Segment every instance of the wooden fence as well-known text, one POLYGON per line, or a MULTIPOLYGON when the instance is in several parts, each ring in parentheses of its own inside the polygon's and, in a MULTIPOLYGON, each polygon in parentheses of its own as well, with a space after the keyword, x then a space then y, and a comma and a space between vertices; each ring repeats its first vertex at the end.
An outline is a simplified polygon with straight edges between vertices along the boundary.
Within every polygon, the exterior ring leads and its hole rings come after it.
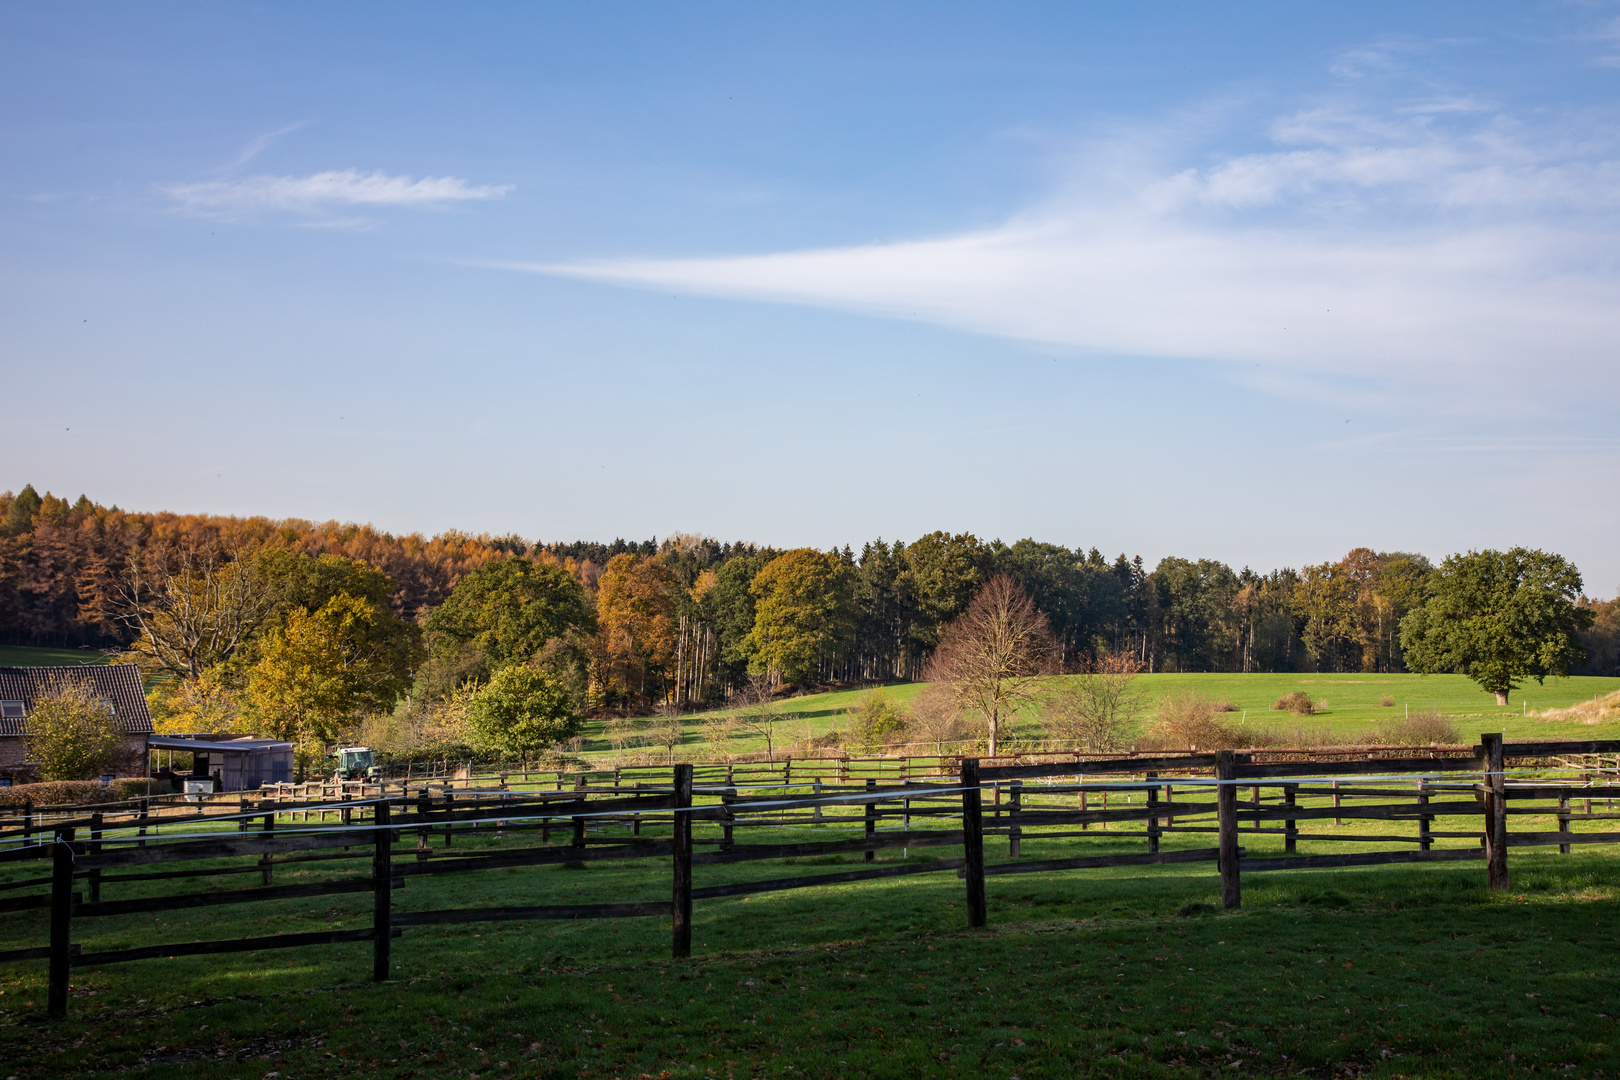
POLYGON ((209 813, 187 806, 166 817, 147 807, 117 824, 102 812, 51 821, 49 836, 0 830, 0 864, 50 861, 49 873, 0 884, 6 890, 45 889, 0 899, 0 912, 49 909, 49 942, 0 954, 0 961, 47 961, 49 1011, 65 1016, 71 968, 157 958, 371 941, 374 979, 389 978, 392 941, 407 927, 490 921, 654 917, 671 921, 673 956, 690 956, 693 902, 757 893, 952 871, 965 882, 968 925, 986 925, 986 878, 1018 873, 1207 862, 1218 867, 1223 906, 1240 905, 1242 872, 1484 859, 1490 889, 1508 888, 1507 848, 1620 842, 1620 832, 1576 831, 1571 824, 1610 820, 1619 787, 1590 777, 1508 779, 1506 761, 1568 763, 1579 755, 1620 753, 1620 743, 1507 743, 1489 734, 1471 751, 1331 761, 1271 760, 1237 752, 1018 763, 959 762, 954 776, 836 783, 836 777, 749 777, 680 765, 643 777, 580 775, 541 790, 457 789, 446 783, 340 801, 270 798, 209 813), (393 894, 412 878, 642 857, 671 861, 670 897, 602 903, 396 910, 393 894), (369 927, 84 952, 71 939, 79 919, 372 892, 369 927), (873 864, 878 851, 959 847, 960 857, 890 862, 831 872, 700 886, 693 875, 703 867, 829 855, 856 855, 873 864), (259 874, 257 887, 111 900, 101 894, 124 883, 211 877, 223 874, 259 874), (1123 828, 1146 849, 1054 859, 1024 859, 1025 841, 1098 834, 1118 838, 1123 828), (275 868, 369 860, 366 872, 308 884, 274 885, 275 868), (1409 834, 1301 831, 1300 824, 1327 820, 1411 823, 1409 834), (1298 854, 1301 840, 1392 845, 1396 850, 1298 854), (781 833, 806 825, 848 830, 846 838, 783 843, 781 833), (1251 856, 1240 846, 1245 834, 1282 837, 1283 855, 1251 856), (1557 831, 1508 831, 1514 814, 1557 819, 1557 831), (474 830, 503 842, 453 854, 455 837, 474 830), (1477 829, 1435 829, 1436 820, 1476 817, 1477 829), (986 859, 989 837, 1006 838, 1006 862, 986 859), (1193 845, 1208 837, 1215 846, 1165 846, 1184 835, 1193 845))

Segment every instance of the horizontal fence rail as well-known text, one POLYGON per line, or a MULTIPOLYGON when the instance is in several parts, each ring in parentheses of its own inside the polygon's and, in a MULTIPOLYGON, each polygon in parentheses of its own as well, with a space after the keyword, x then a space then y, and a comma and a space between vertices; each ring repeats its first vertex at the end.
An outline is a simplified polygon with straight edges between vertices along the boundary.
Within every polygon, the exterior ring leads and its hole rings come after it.
POLYGON ((71 969, 148 959, 370 941, 375 980, 389 978, 392 943, 407 928, 482 922, 654 917, 670 922, 674 955, 690 955, 693 902, 951 872, 965 883, 969 926, 987 924, 987 878, 1075 870, 1212 864, 1227 908, 1241 904, 1241 873, 1483 860, 1491 890, 1508 888, 1506 849, 1620 843, 1613 803, 1620 790, 1594 769, 1569 766, 1580 755, 1620 754, 1620 742, 1515 743, 1487 734, 1478 747, 1386 757, 1340 755, 1338 760, 1264 760, 1260 754, 1230 752, 1006 762, 955 761, 952 774, 853 776, 847 771, 704 770, 681 764, 660 770, 544 776, 529 788, 422 782, 342 789, 323 801, 289 786, 207 804, 139 800, 129 806, 72 809, 48 821, 32 808, 0 823, 0 863, 15 863, 16 879, 0 882, 0 913, 47 912, 48 943, 0 952, 0 962, 47 961, 51 1015, 65 1015, 71 969), (369 927, 84 951, 73 935, 82 920, 371 893, 369 927), (667 860, 672 874, 667 897, 628 897, 609 902, 396 910, 395 892, 431 899, 444 875, 640 859, 667 860), (710 866, 848 857, 873 865, 699 885, 693 872, 710 866), (1025 859, 1024 843, 1090 837, 1145 844, 1145 850, 1025 859), (103 892, 141 882, 183 883, 207 878, 196 891, 104 898, 103 892), (313 867, 338 875, 329 880, 276 885, 275 871, 313 867), (1299 842, 1378 844, 1385 850, 1299 853, 1299 842), (247 887, 219 888, 217 876, 259 874, 247 887), (1267 838, 1273 849, 1251 854, 1244 838, 1267 838), (457 838, 500 842, 455 848, 457 838), (905 858, 876 863, 878 853, 896 851, 905 858), (805 830, 822 830, 818 839, 796 839, 805 830), (1538 763, 1510 771, 1510 760, 1538 763), (940 857, 910 853, 945 848, 940 857))

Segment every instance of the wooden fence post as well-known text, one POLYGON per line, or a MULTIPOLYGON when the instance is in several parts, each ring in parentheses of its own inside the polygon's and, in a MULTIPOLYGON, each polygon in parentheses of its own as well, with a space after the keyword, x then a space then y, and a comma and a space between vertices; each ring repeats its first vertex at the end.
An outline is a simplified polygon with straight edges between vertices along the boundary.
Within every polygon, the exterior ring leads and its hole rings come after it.
MULTIPOLYGON (((869 843, 875 839, 876 819, 876 804, 872 802, 864 803, 864 834, 866 839, 869 843)), ((877 783, 876 778, 870 777, 866 779, 866 789, 871 790, 876 789, 877 783)), ((868 849, 864 855, 864 861, 871 862, 875 860, 875 850, 868 849)))
POLYGON ((734 849, 734 816, 729 808, 737 797, 737 791, 731 780, 731 771, 728 766, 726 787, 722 795, 722 805, 727 807, 727 816, 723 819, 721 851, 729 851, 734 849))
MULTIPOLYGON (((1339 790, 1339 782, 1336 780, 1331 782, 1331 786, 1333 790, 1333 805, 1336 811, 1341 808, 1341 796, 1339 790)), ((1336 816, 1333 823, 1336 827, 1342 825, 1342 819, 1336 816)))
MULTIPOLYGON (((262 867, 262 884, 269 887, 273 882, 273 857, 270 851, 266 851, 259 862, 262 867)), ((262 831, 268 840, 274 829, 275 815, 273 808, 270 813, 265 814, 262 820, 262 831)))
MULTIPOLYGON (((1428 851, 1432 849, 1431 824, 1433 820, 1432 816, 1422 815, 1419 819, 1419 851, 1428 851)), ((1426 780, 1420 778, 1417 782, 1419 806, 1427 806, 1430 801, 1426 780)))
MULTIPOLYGON (((582 816, 575 816, 572 821, 573 831, 572 846, 576 848, 582 848, 586 846, 586 818, 582 816)), ((581 792, 576 802, 582 809, 585 801, 584 792, 587 786, 587 777, 581 773, 575 785, 575 790, 581 792)))
POLYGON ((1486 769, 1485 782, 1485 843, 1488 868, 1488 887, 1490 891, 1506 891, 1510 888, 1506 854, 1506 808, 1503 736, 1498 733, 1482 735, 1486 769))
POLYGON ((1254 830, 1259 831, 1263 824, 1259 814, 1261 808, 1261 789, 1259 785, 1254 785, 1252 791, 1254 807, 1256 811, 1256 814, 1253 825, 1254 830))
POLYGON ((1009 856, 1015 858, 1021 857, 1021 827, 1019 823, 1021 812, 1022 780, 1013 780, 1009 786, 1009 807, 1008 811, 1009 827, 1009 856))
POLYGON ((451 847, 453 839, 453 822, 448 819, 453 810, 454 794, 447 783, 444 796, 445 808, 447 817, 445 828, 444 844, 446 848, 451 847))
POLYGON ((36 842, 32 839, 34 818, 32 800, 24 799, 22 813, 22 847, 29 847, 36 846, 36 842))
MULTIPOLYGON (((91 843, 88 850, 93 853, 99 853, 101 849, 102 827, 104 818, 101 812, 91 814, 91 843)), ((101 898, 101 872, 98 868, 89 872, 87 876, 88 888, 88 895, 90 902, 99 902, 101 898)))
POLYGON ((985 884, 981 802, 979 786, 979 761, 975 758, 962 758, 960 780, 962 788, 962 804, 964 843, 964 875, 966 882, 966 903, 969 927, 974 928, 987 926, 987 902, 985 884))
MULTIPOLYGON (((1160 838, 1159 817, 1150 817, 1147 822, 1148 849, 1149 853, 1157 853, 1159 849, 1160 838)), ((1152 783, 1157 777, 1157 772, 1149 772, 1145 773, 1145 778, 1150 784, 1147 795, 1147 799, 1150 809, 1155 808, 1159 801, 1158 785, 1152 783)))
POLYGON ((146 825, 149 815, 150 796, 140 798, 140 814, 137 820, 140 824, 137 835, 142 838, 137 842, 137 847, 143 848, 147 845, 144 837, 148 834, 146 825))
MULTIPOLYGON (((1561 790, 1559 797, 1558 831, 1561 835, 1570 833, 1569 800, 1568 788, 1561 790)), ((1560 854, 1566 855, 1570 854, 1570 844, 1566 842, 1560 844, 1559 849, 1560 854)))
POLYGON ((1231 750, 1219 750, 1215 768, 1216 779, 1221 782, 1217 785, 1217 805, 1219 836, 1219 867, 1221 882, 1222 907, 1228 909, 1241 907, 1241 889, 1239 867, 1237 806, 1235 778, 1235 758, 1231 750))
POLYGON ((672 845, 673 859, 672 932, 672 954, 674 958, 687 958, 691 953, 692 885, 692 821, 690 811, 693 795, 693 765, 677 763, 674 767, 674 812, 672 845))
MULTIPOLYGON (((1296 819, 1285 819, 1285 851, 1290 854, 1296 853, 1298 832, 1296 819)), ((1296 805, 1297 784, 1286 784, 1284 788, 1284 804, 1291 809, 1296 805)))
POLYGON ((392 884, 391 853, 393 832, 391 828, 391 806, 386 798, 375 804, 374 829, 373 887, 374 895, 374 982, 381 982, 389 979, 391 939, 391 890, 392 884))
POLYGON ((74 853, 73 849, 74 829, 67 827, 57 830, 53 849, 52 882, 50 905, 50 946, 48 984, 48 1014, 53 1019, 65 1019, 67 1011, 71 962, 70 954, 74 853))

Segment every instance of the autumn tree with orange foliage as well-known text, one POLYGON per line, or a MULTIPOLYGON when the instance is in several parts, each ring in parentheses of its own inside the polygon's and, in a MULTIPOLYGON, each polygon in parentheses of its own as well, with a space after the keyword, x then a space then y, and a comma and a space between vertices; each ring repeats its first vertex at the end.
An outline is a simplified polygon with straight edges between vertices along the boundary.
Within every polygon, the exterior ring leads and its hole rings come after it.
POLYGON ((598 581, 597 606, 598 629, 593 655, 597 683, 608 695, 646 704, 663 695, 665 670, 674 657, 677 634, 673 575, 658 557, 644 558, 627 553, 614 556, 604 568, 598 581))

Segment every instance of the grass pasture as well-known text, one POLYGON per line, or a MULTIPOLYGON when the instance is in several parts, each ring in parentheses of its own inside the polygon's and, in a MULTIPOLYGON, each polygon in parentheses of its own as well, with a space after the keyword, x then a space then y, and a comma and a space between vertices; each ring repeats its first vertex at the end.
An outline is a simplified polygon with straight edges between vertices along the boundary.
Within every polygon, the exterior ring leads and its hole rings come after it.
MULTIPOLYGON (((368 944, 138 962, 76 972, 68 1021, 45 1022, 43 963, 0 965, 0 1060, 17 1079, 132 1074, 150 1077, 608 1077, 1168 1077, 1265 1075, 1319 1077, 1616 1076, 1620 1035, 1620 846, 1590 844, 1562 857, 1545 848, 1512 850, 1513 893, 1488 895, 1482 862, 1246 874, 1242 910, 1218 913, 1218 880, 1210 863, 990 877, 990 929, 966 931, 962 884, 952 872, 698 902, 691 960, 670 961, 664 919, 414 926, 393 944, 394 982, 371 984, 368 944)), ((655 859, 409 878, 395 909, 667 898, 669 862, 655 859)), ((369 894, 84 920, 74 930, 87 952, 149 942, 366 926, 369 894)), ((1024 836, 1024 859, 1145 850, 1142 829, 1128 826, 1068 837, 1024 836)), ((698 886, 825 871, 843 857, 696 868, 698 886)), ((739 843, 855 836, 848 822, 739 831, 739 843)), ((45 913, 29 910, 0 918, 0 950, 43 941, 45 913)), ((366 872, 364 861, 280 866, 278 885, 366 872)), ((1335 831, 1330 819, 1302 821, 1301 854, 1373 848, 1311 839, 1335 831)), ((115 898, 197 889, 198 883, 144 882, 106 886, 115 898)), ((1341 833, 1410 835, 1412 823, 1345 822, 1341 833)), ((1242 836, 1250 855, 1280 853, 1280 836, 1242 836)), ((501 845, 484 830, 477 839, 458 833, 454 853, 501 845)), ((1172 833, 1164 848, 1210 846, 1211 836, 1172 833)), ((1437 831, 1478 828, 1478 817, 1438 818, 1437 831)), ((1552 829, 1552 818, 1514 818, 1513 831, 1552 829)), ((910 861, 957 856, 957 848, 913 849, 910 861)), ((988 835, 990 863, 1006 861, 1006 838, 988 835)), ((0 867, 0 884, 32 872, 0 867)), ((241 888, 243 879, 217 878, 210 885, 241 888)), ((699 823, 698 839, 717 837, 716 827, 699 823)))
MULTIPOLYGON (((1286 736, 1300 726, 1320 727, 1347 741, 1372 742, 1380 722, 1430 709, 1450 716, 1466 740, 1485 730, 1504 732, 1506 739, 1599 739, 1616 737, 1604 732, 1620 725, 1590 725, 1540 719, 1536 712, 1565 707, 1620 690, 1620 677, 1571 677, 1530 684, 1512 694, 1509 706, 1496 706, 1494 698, 1462 675, 1274 673, 1234 674, 1200 673, 1192 674, 1143 674, 1135 683, 1140 703, 1131 720, 1139 730, 1151 720, 1163 696, 1183 693, 1230 702, 1238 711, 1222 715, 1222 722, 1286 736), (1277 699, 1298 690, 1320 704, 1317 714, 1306 718, 1271 709, 1277 699)), ((848 690, 787 699, 781 704, 789 717, 779 730, 778 746, 799 743, 843 725, 844 714, 867 690, 848 690)), ((586 726, 584 752, 587 758, 612 752, 601 721, 593 721, 586 726)), ((739 731, 727 742, 729 751, 738 754, 764 752, 762 737, 739 731)), ((710 713, 689 716, 682 754, 702 751, 701 723, 710 713)), ((886 691, 896 702, 908 702, 923 690, 922 682, 887 686, 886 691)), ((1027 718, 1017 730, 1024 738, 1040 738, 1037 724, 1027 718)))
POLYGON ((64 649, 24 646, 0 645, 0 666, 61 666, 81 664, 99 664, 108 662, 106 654, 95 649, 64 649))

